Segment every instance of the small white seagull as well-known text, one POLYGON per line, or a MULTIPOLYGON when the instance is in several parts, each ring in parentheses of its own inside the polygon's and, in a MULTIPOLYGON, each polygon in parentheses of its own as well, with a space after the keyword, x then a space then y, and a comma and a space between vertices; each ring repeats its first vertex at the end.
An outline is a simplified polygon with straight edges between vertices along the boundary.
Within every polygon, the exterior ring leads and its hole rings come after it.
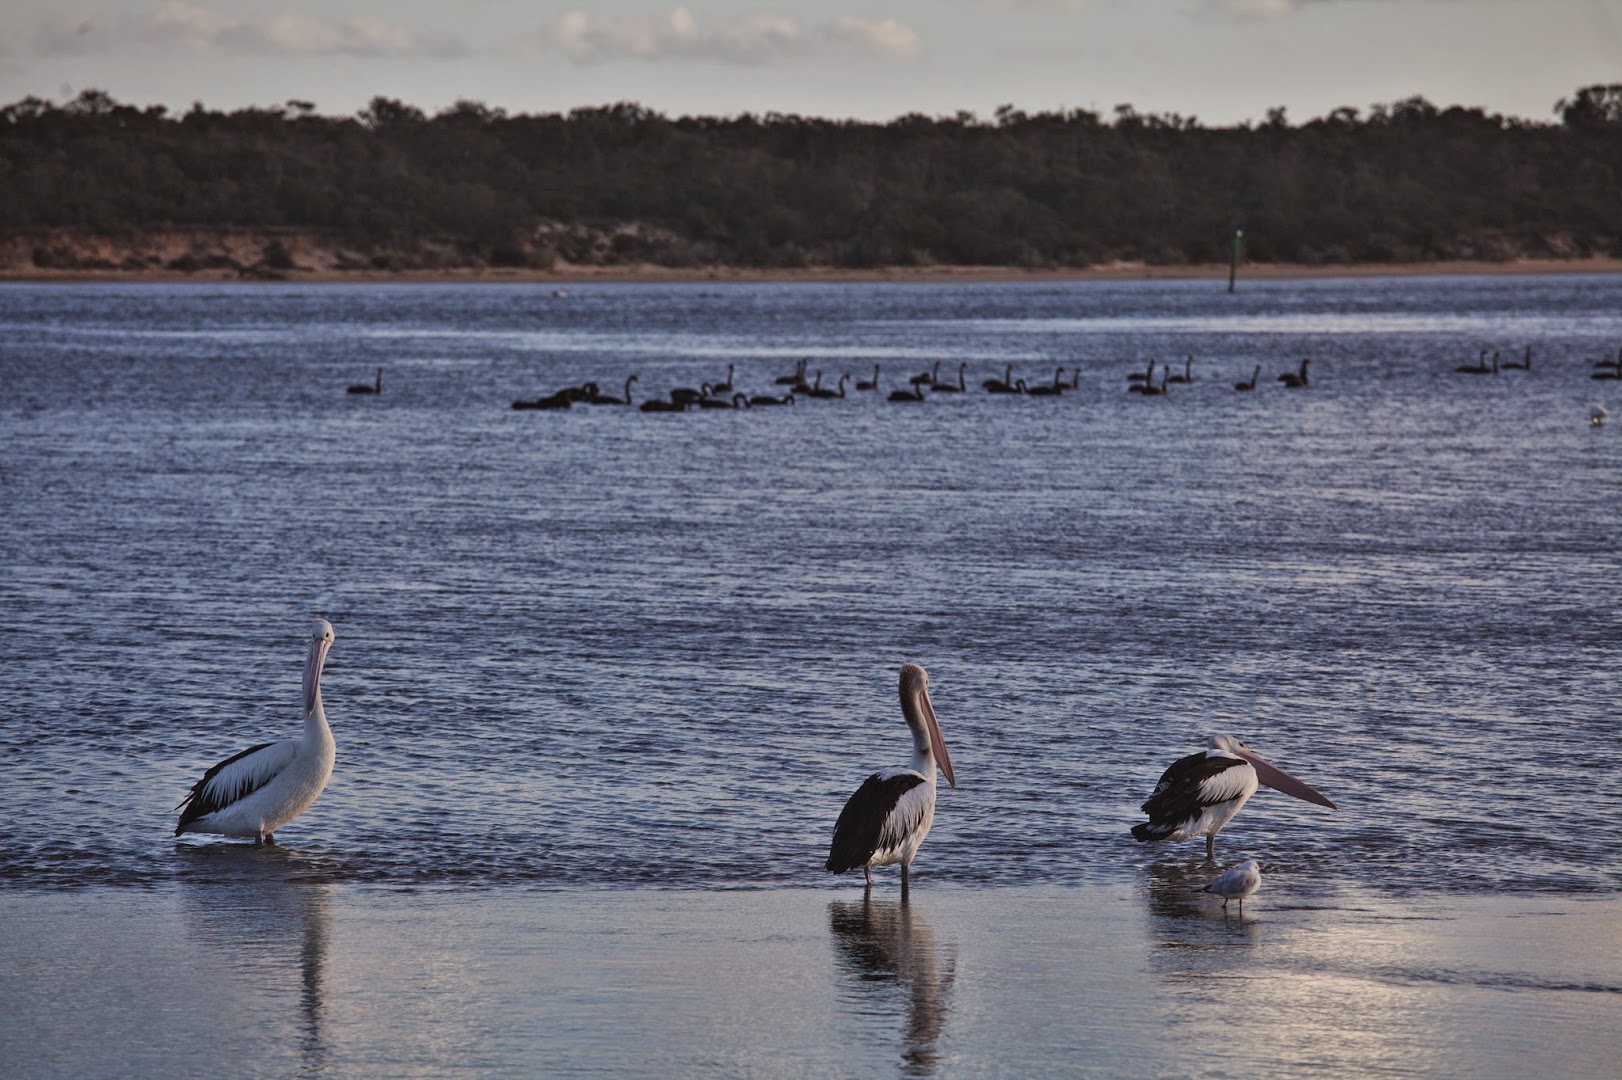
POLYGON ((1237 899, 1242 914, 1243 900, 1258 891, 1261 883, 1261 875, 1258 862, 1254 860, 1249 860, 1225 871, 1202 890, 1224 897, 1222 908, 1226 909, 1229 900, 1237 899))
POLYGON ((1589 414, 1589 421, 1592 426, 1599 426, 1604 424, 1609 415, 1603 405, 1596 404, 1591 407, 1589 414))

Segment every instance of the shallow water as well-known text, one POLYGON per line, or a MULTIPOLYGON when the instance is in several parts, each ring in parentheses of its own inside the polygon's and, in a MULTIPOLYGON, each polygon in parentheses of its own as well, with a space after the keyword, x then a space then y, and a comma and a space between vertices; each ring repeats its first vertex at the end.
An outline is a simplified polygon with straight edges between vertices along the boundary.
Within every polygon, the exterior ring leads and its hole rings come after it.
POLYGON ((1622 779, 1615 770, 1622 384, 1588 377, 1622 342, 1622 282, 1612 277, 1246 282, 1234 297, 1210 282, 1019 285, 679 285, 503 286, 0 286, 0 625, 2 888, 210 882, 214 871, 171 838, 173 807, 206 766, 250 744, 292 734, 307 618, 325 615, 338 630, 323 688, 340 755, 327 793, 277 838, 307 860, 306 877, 337 884, 850 888, 820 871, 833 817, 867 770, 907 758, 894 683, 901 662, 924 663, 958 773, 915 870, 918 886, 1134 888, 1170 854, 1135 844, 1127 831, 1164 765, 1229 729, 1336 800, 1334 814, 1264 790, 1222 836, 1219 856, 1257 855, 1306 894, 1614 893, 1622 881, 1622 779), (935 362, 977 384, 1010 364, 1031 383, 1081 362, 1080 388, 1054 401, 967 393, 902 407, 871 393, 780 409, 649 415, 612 407, 514 413, 508 403, 588 379, 657 393, 736 372, 739 387, 761 392, 803 356, 825 379, 880 367, 886 389, 935 362), (1195 381, 1157 400, 1124 393, 1126 372, 1193 354, 1195 381), (1453 373, 1486 346, 1514 358, 1530 343, 1534 367, 1485 378, 1453 373), (1312 388, 1287 391, 1271 377, 1312 356, 1312 388), (373 399, 343 393, 381 365, 385 391, 373 399), (1613 423, 1589 427, 1592 403, 1606 403, 1613 423), (1261 364, 1255 393, 1231 390, 1261 364))
POLYGON ((299 881, 298 858, 238 846, 210 859, 217 881, 156 890, 107 889, 9 895, 0 958, 11 975, 0 988, 0 1052, 13 1075, 443 1076, 450 1072, 509 1076, 1209 1076, 1596 1077, 1610 1075, 1622 1046, 1622 907, 1615 898, 1435 896, 1416 903, 1360 892, 1325 905, 1272 881, 1240 913, 1190 891, 1176 870, 1158 870, 1131 884, 919 889, 905 908, 888 895, 787 888, 744 890, 402 890, 299 881))

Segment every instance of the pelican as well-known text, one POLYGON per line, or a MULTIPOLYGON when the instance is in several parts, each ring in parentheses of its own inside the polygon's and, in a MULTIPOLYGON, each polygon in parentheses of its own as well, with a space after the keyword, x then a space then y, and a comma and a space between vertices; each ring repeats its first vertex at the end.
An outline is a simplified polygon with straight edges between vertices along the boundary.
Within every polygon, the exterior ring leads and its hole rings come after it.
POLYGON ((1180 758, 1165 770, 1150 797, 1141 806, 1151 821, 1133 826, 1132 833, 1138 841, 1183 840, 1202 835, 1206 837, 1207 861, 1214 861, 1215 836, 1239 811, 1261 784, 1312 803, 1335 809, 1335 804, 1316 790, 1247 749, 1239 739, 1226 733, 1212 736, 1209 750, 1180 758))
POLYGON ((870 775, 846 803, 836 823, 826 869, 837 875, 860 866, 870 888, 872 866, 900 862, 902 896, 907 895, 910 864, 932 826, 936 799, 936 767, 944 773, 950 785, 955 787, 954 771, 929 697, 927 673, 920 665, 909 663, 901 667, 899 684, 902 713, 913 734, 914 753, 909 767, 888 767, 870 775))
POLYGON ((381 367, 376 369, 375 384, 352 384, 348 386, 346 392, 350 394, 362 395, 381 394, 381 367))
POLYGON ((1258 377, 1261 369, 1261 365, 1257 365, 1254 370, 1253 374, 1249 380, 1235 383, 1233 388, 1237 391, 1251 391, 1255 390, 1258 377))
POLYGON ((257 844, 273 843, 273 832, 311 807, 329 780, 335 760, 335 745, 325 714, 320 691, 320 678, 326 656, 334 640, 334 630, 328 621, 318 618, 311 634, 303 676, 304 729, 300 737, 253 746, 211 767, 176 808, 181 812, 174 835, 195 832, 254 838, 257 844))
POLYGON ((1261 883, 1261 875, 1258 862, 1254 860, 1248 860, 1223 872, 1202 890, 1223 897, 1223 909, 1225 910, 1229 901, 1238 899, 1241 914, 1244 899, 1258 891, 1261 883))

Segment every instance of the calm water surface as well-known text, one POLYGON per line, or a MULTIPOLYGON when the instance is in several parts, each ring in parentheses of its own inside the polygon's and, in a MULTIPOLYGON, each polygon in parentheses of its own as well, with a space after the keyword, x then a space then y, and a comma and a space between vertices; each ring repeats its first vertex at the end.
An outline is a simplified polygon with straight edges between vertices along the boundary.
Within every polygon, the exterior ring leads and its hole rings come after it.
POLYGON ((314 880, 351 884, 840 888, 820 870, 834 816, 867 770, 907 758, 894 684, 901 662, 924 663, 958 772, 916 869, 919 887, 1125 886, 1196 849, 1138 846, 1126 832, 1162 767, 1230 730, 1337 800, 1335 814, 1263 791, 1223 835, 1218 855, 1255 855, 1308 892, 1613 894, 1622 884, 1622 775, 1616 770, 1622 468, 1622 383, 1590 381, 1591 364, 1622 346, 1622 279, 1553 277, 1247 283, 1232 297, 1217 284, 751 285, 411 286, 0 286, 0 691, 4 691, 0 887, 163 886, 216 873, 171 838, 174 806, 204 767, 250 744, 295 733, 302 644, 312 614, 338 630, 324 687, 340 761, 319 804, 280 834, 314 880), (830 383, 880 367, 885 391, 934 363, 968 366, 969 392, 902 407, 871 393, 783 408, 654 415, 610 407, 515 413, 508 403, 589 379, 650 393, 717 380, 734 364, 739 388, 765 392, 802 357, 830 383), (1032 384, 1080 364, 1080 387, 1056 400, 990 396, 977 386, 1009 365, 1032 384), (1195 380, 1159 400, 1124 393, 1127 372, 1191 355, 1195 380), (1532 345, 1532 369, 1479 378, 1452 372, 1486 347, 1515 358, 1532 345), (1311 355, 1312 388, 1292 392, 1273 378, 1311 355), (382 366, 384 392, 373 399, 343 393, 382 366), (1255 393, 1231 390, 1261 364, 1255 393), (1595 402, 1616 419, 1590 428, 1595 402))

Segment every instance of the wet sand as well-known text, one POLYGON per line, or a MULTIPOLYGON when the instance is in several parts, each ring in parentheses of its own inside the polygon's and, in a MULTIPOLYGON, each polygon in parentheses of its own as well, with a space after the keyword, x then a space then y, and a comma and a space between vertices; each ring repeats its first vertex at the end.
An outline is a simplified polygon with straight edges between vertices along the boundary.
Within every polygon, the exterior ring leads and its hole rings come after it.
POLYGON ((1333 1076, 1606 1077, 1622 1053, 1622 899, 1532 895, 1406 898, 1322 891, 1275 876, 1241 913, 1192 888, 1209 874, 1192 863, 1152 864, 1136 885, 1088 888, 935 889, 921 873, 909 906, 899 906, 890 874, 864 903, 861 887, 732 891, 387 890, 320 880, 286 855, 230 848, 213 880, 174 889, 7 893, 0 922, 0 1054, 9 1076, 230 1075, 437 1076, 460 1071, 482 1075, 741 1076, 1297 1076, 1320 1069, 1333 1076))

